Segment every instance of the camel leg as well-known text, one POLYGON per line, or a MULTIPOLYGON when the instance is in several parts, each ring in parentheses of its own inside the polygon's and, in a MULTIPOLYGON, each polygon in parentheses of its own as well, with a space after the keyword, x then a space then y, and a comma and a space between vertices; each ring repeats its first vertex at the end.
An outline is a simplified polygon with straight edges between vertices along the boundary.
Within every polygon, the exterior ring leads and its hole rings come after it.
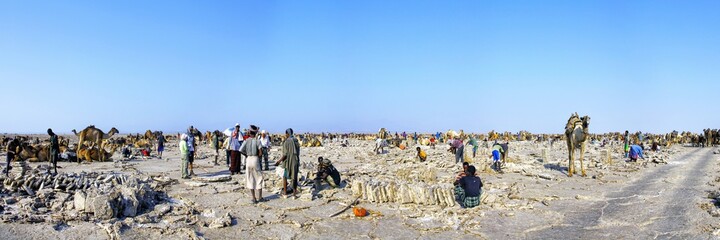
POLYGON ((572 148, 569 148, 569 158, 568 173, 568 177, 572 177, 573 175, 574 168, 573 153, 574 152, 572 148))
POLYGON ((585 145, 584 142, 581 146, 580 150, 580 154, 581 172, 581 176, 585 177, 587 176, 586 173, 585 168, 583 163, 584 157, 585 145))
MULTIPOLYGON (((77 152, 79 152, 83 145, 83 141, 84 139, 81 134, 79 137, 78 141, 78 145, 76 151, 77 152)), ((81 164, 81 160, 78 154, 78 164, 81 164)))
POLYGON ((101 139, 97 141, 99 156, 98 157, 98 161, 102 162, 103 160, 104 162, 104 156, 103 152, 102 139, 101 139))

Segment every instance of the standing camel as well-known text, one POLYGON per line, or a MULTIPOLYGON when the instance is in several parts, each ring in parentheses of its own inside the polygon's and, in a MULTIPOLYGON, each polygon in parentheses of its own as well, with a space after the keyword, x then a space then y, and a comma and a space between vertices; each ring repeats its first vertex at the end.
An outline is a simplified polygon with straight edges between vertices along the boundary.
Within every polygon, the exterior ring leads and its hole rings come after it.
POLYGON ((586 173, 583 162, 586 143, 588 136, 588 128, 590 119, 587 115, 582 117, 581 117, 576 113, 569 118, 565 130, 565 134, 568 146, 569 156, 568 176, 572 177, 573 173, 575 173, 574 158, 574 154, 575 150, 580 150, 580 164, 582 176, 585 177, 586 173))
MULTIPOLYGON (((80 149, 85 141, 89 141, 93 143, 97 148, 102 148, 102 142, 104 139, 108 139, 115 134, 120 132, 114 127, 106 134, 101 130, 97 128, 93 125, 87 127, 78 133, 73 128, 72 132, 78 136, 78 150, 80 149)), ((105 156, 102 154, 100 154, 100 161, 104 161, 105 156)))

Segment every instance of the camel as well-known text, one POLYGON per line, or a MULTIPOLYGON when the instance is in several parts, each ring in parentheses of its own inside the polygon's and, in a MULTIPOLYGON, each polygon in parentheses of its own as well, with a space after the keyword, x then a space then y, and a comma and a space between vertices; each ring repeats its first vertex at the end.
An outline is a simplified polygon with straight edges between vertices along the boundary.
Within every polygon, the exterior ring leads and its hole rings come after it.
POLYGON ((446 139, 450 140, 448 139, 453 139, 457 137, 460 137, 460 134, 459 134, 453 130, 449 130, 445 133, 446 139))
POLYGON ((205 135, 204 133, 204 137, 205 141, 211 144, 212 136, 213 133, 209 131, 206 131, 205 135))
POLYGON ((575 171, 574 160, 574 154, 575 150, 580 150, 580 164, 582 176, 585 177, 586 173, 583 162, 586 143, 588 138, 589 124, 590 119, 587 115, 582 117, 575 113, 569 119, 566 125, 565 130, 565 134, 567 141, 569 156, 568 176, 571 177, 575 171))
POLYGON ((491 141, 495 141, 499 139, 499 134, 493 130, 488 133, 488 140, 491 141))
POLYGON ((147 140, 143 139, 136 141, 133 144, 134 147, 137 148, 150 148, 154 145, 152 143, 147 140))
POLYGON ((143 136, 145 140, 152 141, 150 140, 155 140, 157 139, 157 135, 153 132, 150 130, 146 130, 146 131, 143 136))
POLYGON ((322 146, 322 142, 319 137, 308 137, 300 144, 304 147, 320 147, 322 146))
POLYGON ((718 137, 715 135, 716 131, 715 132, 711 129, 709 128, 703 130, 705 137, 705 142, 706 140, 705 146, 711 147, 712 146, 714 142, 714 138, 718 137))
POLYGON ((378 133, 378 138, 385 139, 390 135, 388 131, 384 128, 381 128, 378 133))
POLYGON ((18 150, 16 153, 15 161, 23 160, 36 159, 37 157, 38 149, 28 144, 23 142, 18 146, 18 150))
MULTIPOLYGON (((78 133, 74 129, 71 131, 79 137, 78 144, 78 150, 81 149, 84 142, 88 141, 92 142, 94 146, 101 147, 103 146, 102 143, 104 139, 107 139, 120 132, 114 127, 106 134, 101 130, 97 128, 96 129, 94 125, 90 125, 78 133)), ((104 155, 101 155, 99 160, 104 161, 104 155)))
POLYGON ((77 156, 79 160, 85 160, 91 162, 94 160, 105 161, 101 159, 110 159, 117 149, 116 147, 113 147, 109 153, 105 149, 101 149, 93 147, 94 148, 87 148, 81 149, 77 152, 77 156), (102 154, 99 153, 102 151, 102 154))

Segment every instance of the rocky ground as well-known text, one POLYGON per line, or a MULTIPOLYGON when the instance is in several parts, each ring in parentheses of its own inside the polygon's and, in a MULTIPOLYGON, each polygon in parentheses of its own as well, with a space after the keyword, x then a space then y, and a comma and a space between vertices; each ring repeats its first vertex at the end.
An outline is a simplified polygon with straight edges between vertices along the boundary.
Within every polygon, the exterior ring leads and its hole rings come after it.
MULTIPOLYGON (((58 176, 44 175, 47 163, 28 163, 31 174, 19 178, 19 162, 10 178, 2 179, 0 236, 4 239, 234 239, 242 238, 301 239, 480 239, 657 238, 715 238, 720 228, 720 188, 720 167, 718 149, 675 146, 657 153, 647 153, 646 159, 635 163, 625 163, 619 145, 609 146, 589 145, 586 157, 587 176, 567 177, 567 148, 562 144, 511 142, 509 160, 503 175, 489 169, 488 151, 482 145, 476 158, 467 157, 479 170, 485 185, 481 206, 465 210, 447 199, 454 176, 460 168, 444 144, 433 149, 423 146, 429 154, 429 162, 416 162, 414 146, 404 150, 390 148, 386 154, 374 155, 370 141, 351 141, 351 147, 342 147, 336 143, 327 143, 324 147, 302 148, 303 175, 310 173, 318 156, 329 158, 341 172, 346 183, 339 189, 324 189, 315 197, 307 186, 298 199, 280 197, 278 193, 281 182, 273 169, 265 172, 266 185, 264 194, 270 201, 253 205, 244 185, 245 175, 229 176, 224 160, 224 152, 220 154, 220 165, 214 165, 214 153, 206 146, 201 146, 195 169, 196 177, 186 180, 180 178, 180 162, 176 144, 170 143, 163 159, 121 161, 118 153, 112 162, 74 163, 61 162, 58 176), (359 219, 349 210, 330 217, 355 199, 371 214, 359 219)), ((280 158, 277 147, 271 154, 272 159, 280 158)))

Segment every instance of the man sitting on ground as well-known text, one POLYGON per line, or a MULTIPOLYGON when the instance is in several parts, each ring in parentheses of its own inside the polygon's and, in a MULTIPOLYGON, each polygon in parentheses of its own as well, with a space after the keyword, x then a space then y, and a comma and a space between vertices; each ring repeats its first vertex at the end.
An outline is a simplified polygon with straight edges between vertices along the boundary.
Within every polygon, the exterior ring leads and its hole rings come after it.
POLYGON ((132 154, 130 147, 133 145, 128 144, 128 145, 123 147, 121 152, 123 157, 123 158, 127 159, 131 158, 132 154))
POLYGON ((315 183, 315 190, 318 191, 320 190, 322 181, 327 182, 332 188, 336 188, 340 186, 341 180, 340 174, 338 170, 333 166, 330 160, 319 157, 318 160, 318 170, 316 174, 315 183))
POLYGON ((472 208, 480 204, 480 198, 482 191, 483 183, 479 177, 475 176, 476 170, 474 166, 469 166, 467 169, 466 176, 460 179, 459 184, 462 188, 464 192, 464 198, 461 205, 465 208, 472 208))
POLYGON ((469 163, 467 162, 463 162, 463 170, 457 174, 454 184, 455 186, 455 196, 456 201, 460 202, 464 199, 465 195, 463 188, 460 185, 460 180, 467 175, 466 173, 468 169, 469 165, 469 163))

